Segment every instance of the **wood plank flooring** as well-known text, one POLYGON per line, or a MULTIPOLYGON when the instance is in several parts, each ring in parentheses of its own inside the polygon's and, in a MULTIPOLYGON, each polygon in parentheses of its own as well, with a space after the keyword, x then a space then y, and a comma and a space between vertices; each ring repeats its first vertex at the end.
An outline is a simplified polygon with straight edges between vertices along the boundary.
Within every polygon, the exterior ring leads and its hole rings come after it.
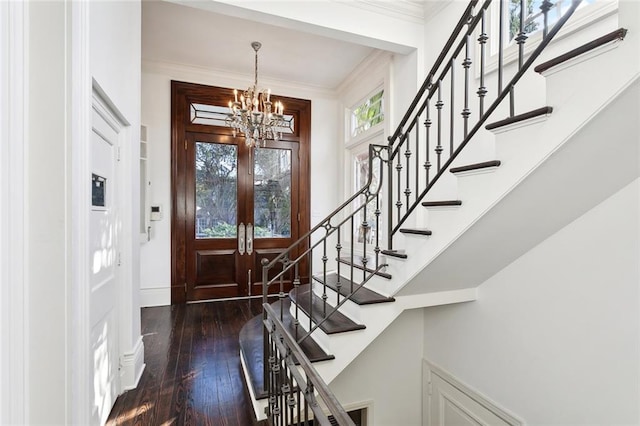
POLYGON ((142 425, 146 426, 191 425, 252 426, 256 424, 249 396, 245 386, 240 363, 238 338, 240 330, 245 323, 262 312, 260 298, 249 300, 214 302, 161 307, 143 308, 141 315, 146 367, 138 387, 119 396, 108 420, 107 425, 142 425))

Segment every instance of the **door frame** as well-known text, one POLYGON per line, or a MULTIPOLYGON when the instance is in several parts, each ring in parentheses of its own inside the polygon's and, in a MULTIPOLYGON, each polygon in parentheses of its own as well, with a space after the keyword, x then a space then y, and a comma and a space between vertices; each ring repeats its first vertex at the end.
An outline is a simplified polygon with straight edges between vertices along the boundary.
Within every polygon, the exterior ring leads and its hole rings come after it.
MULTIPOLYGON (((227 105, 229 99, 234 98, 233 89, 171 80, 171 245, 171 304, 186 303, 186 212, 185 195, 178 190, 185 186, 185 177, 183 172, 185 168, 184 157, 179 155, 180 150, 184 150, 186 130, 193 131, 192 127, 197 126, 197 132, 221 134, 233 137, 232 128, 203 125, 190 125, 188 130, 187 123, 190 102, 198 102, 219 105, 227 105), (211 94, 213 88, 216 94, 211 94)), ((310 172, 311 114, 311 101, 285 97, 274 94, 273 97, 283 101, 285 105, 300 112, 298 128, 306 130, 299 133, 299 159, 300 175, 308 177, 305 183, 301 184, 299 194, 299 209, 300 213, 299 236, 305 235, 310 228, 311 207, 310 202, 311 177, 310 172)))

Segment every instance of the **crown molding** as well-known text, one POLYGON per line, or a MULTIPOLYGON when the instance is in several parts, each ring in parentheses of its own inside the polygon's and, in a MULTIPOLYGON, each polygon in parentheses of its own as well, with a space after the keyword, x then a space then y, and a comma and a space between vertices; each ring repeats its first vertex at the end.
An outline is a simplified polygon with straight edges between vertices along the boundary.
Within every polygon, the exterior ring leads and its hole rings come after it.
MULTIPOLYGON (((244 87, 249 85, 253 80, 253 74, 248 74, 228 71, 165 61, 159 61, 144 59, 142 61, 142 73, 162 74, 167 75, 173 78, 188 78, 202 84, 221 85, 231 87, 244 87)), ((308 97, 335 98, 338 92, 336 88, 329 88, 281 79, 265 78, 261 76, 261 86, 266 87, 270 87, 273 91, 277 91, 279 95, 298 97, 303 96, 308 97)))
POLYGON ((391 0, 330 0, 338 3, 342 3, 347 5, 383 15, 392 17, 406 21, 420 24, 424 24, 425 16, 425 10, 424 5, 421 1, 399 0, 389 1, 391 0))

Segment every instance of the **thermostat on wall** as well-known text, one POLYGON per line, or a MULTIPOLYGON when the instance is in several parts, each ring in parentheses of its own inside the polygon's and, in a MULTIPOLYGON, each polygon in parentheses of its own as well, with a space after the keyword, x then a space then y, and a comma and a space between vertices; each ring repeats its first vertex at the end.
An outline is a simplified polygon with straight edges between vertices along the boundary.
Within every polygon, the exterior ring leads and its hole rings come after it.
POLYGON ((162 209, 160 205, 150 206, 150 220, 153 221, 158 221, 162 219, 162 209))

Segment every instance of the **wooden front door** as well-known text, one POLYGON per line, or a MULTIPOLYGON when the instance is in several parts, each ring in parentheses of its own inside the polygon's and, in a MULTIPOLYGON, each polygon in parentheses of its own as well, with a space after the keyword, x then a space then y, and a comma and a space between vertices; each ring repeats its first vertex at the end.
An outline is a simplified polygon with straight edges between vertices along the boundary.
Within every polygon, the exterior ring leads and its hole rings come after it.
MULTIPOLYGON (((262 294, 262 259, 272 260, 309 229, 309 169, 308 165, 310 108, 309 101, 290 99, 283 100, 286 115, 292 122, 278 142, 268 141, 267 146, 255 149, 247 147, 243 136, 233 137, 230 129, 224 125, 225 105, 233 95, 232 90, 177 82, 172 82, 172 122, 173 126, 172 175, 173 180, 172 251, 172 303, 258 295, 262 294)), ((290 279, 284 279, 285 291, 291 287, 290 279)), ((278 292, 279 288, 275 286, 269 292, 278 292)), ((301 275, 307 275, 305 264, 301 275)))

